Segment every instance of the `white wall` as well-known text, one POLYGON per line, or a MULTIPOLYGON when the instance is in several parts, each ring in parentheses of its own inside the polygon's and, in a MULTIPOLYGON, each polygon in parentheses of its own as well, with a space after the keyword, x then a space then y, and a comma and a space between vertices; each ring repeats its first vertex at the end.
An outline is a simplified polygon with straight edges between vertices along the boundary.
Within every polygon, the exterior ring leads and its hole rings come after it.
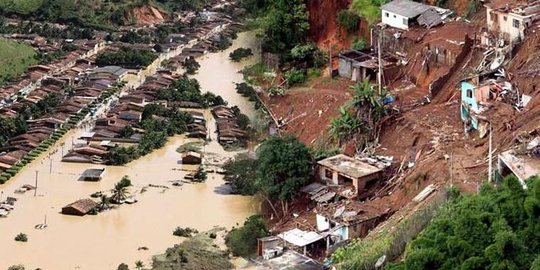
POLYGON ((404 30, 408 30, 408 20, 409 18, 384 10, 382 10, 382 22, 387 25, 404 30))
POLYGON ((511 41, 519 38, 523 39, 526 26, 526 22, 530 20, 529 18, 523 17, 516 14, 507 13, 499 12, 492 12, 492 9, 488 8, 487 11, 487 23, 489 31, 499 32, 507 35, 507 36, 511 41), (514 27, 514 20, 517 20, 519 23, 519 27, 514 27))
POLYGON ((318 231, 324 231, 329 229, 330 227, 330 223, 328 219, 323 216, 319 214, 316 214, 316 218, 317 226, 318 231))

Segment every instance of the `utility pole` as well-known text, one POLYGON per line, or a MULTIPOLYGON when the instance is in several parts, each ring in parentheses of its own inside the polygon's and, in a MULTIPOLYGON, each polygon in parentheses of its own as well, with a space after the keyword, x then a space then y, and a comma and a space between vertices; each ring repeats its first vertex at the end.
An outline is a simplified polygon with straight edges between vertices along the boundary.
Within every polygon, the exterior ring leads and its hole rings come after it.
POLYGON ((383 70, 382 65, 382 45, 381 47, 382 40, 382 36, 383 28, 382 26, 378 36, 378 77, 379 91, 379 95, 382 95, 382 78, 383 78, 382 74, 383 70))
POLYGON ((50 167, 49 165, 50 173, 51 175, 52 173, 52 157, 49 157, 50 161, 50 167))
POLYGON ((332 75, 333 70, 332 61, 332 48, 331 43, 332 42, 328 41, 329 59, 329 75, 331 79, 333 78, 332 75))
POLYGON ((488 145, 489 150, 488 157, 489 161, 488 170, 488 182, 492 182, 492 125, 490 121, 489 124, 489 141, 488 145))
POLYGON ((35 198, 37 194, 38 182, 38 177, 39 171, 36 170, 35 173, 36 173, 35 180, 35 187, 34 192, 34 196, 35 198))

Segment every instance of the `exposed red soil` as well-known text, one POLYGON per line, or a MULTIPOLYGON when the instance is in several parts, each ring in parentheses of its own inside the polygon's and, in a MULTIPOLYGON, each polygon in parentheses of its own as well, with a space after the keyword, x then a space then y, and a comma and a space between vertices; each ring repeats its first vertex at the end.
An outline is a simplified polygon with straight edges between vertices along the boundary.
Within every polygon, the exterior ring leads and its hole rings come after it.
POLYGON ((145 5, 143 6, 134 8, 129 15, 130 18, 134 18, 136 22, 136 25, 141 26, 159 24, 165 22, 167 15, 156 8, 150 5, 145 5))
POLYGON ((349 88, 352 82, 342 79, 331 80, 327 78, 318 78, 305 87, 301 87, 290 89, 284 97, 262 97, 277 119, 281 118, 288 124, 281 130, 286 133, 291 134, 299 138, 299 140, 308 145, 312 145, 316 144, 318 139, 324 139, 326 136, 331 119, 338 116, 340 107, 352 98, 349 88))

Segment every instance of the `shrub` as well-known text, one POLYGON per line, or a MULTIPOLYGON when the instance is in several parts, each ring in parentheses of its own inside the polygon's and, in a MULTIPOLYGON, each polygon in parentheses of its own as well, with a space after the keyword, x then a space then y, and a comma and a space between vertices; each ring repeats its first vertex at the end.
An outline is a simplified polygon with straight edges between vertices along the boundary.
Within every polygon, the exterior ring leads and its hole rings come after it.
POLYGON ((6 177, 0 176, 0 184, 4 184, 8 179, 6 177))
POLYGON ((209 237, 212 239, 216 239, 217 238, 217 234, 212 232, 213 233, 210 233, 209 237))
POLYGON ((353 33, 359 29, 360 17, 356 14, 353 12, 349 10, 342 10, 338 12, 337 17, 338 24, 346 31, 349 33, 353 33))
POLYGON ((21 264, 17 265, 13 265, 7 268, 7 270, 25 270, 25 266, 24 265, 20 265, 21 264))
POLYGON ((195 229, 187 227, 185 228, 178 227, 173 231, 173 235, 181 237, 191 237, 193 233, 194 234, 198 233, 199 232, 195 229))
POLYGON ((356 37, 353 41, 352 44, 351 48, 354 50, 361 50, 365 48, 366 46, 366 41, 365 39, 356 37))
POLYGON ((254 215, 247 218, 242 227, 234 228, 226 235, 225 242, 228 247, 234 256, 248 256, 254 253, 256 249, 257 243, 257 239, 262 237, 266 237, 269 233, 269 232, 262 216, 258 215, 254 215))
POLYGON ((286 79, 289 86, 292 86, 304 83, 307 79, 306 72, 305 70, 299 70, 294 68, 289 70, 284 74, 285 79, 286 79))
POLYGON ((28 240, 28 239, 27 235, 23 233, 19 233, 17 236, 16 234, 15 241, 22 242, 27 242, 28 240))
POLYGON ((229 54, 230 59, 235 62, 238 62, 244 58, 248 57, 252 55, 253 55, 252 50, 249 48, 238 48, 229 54))

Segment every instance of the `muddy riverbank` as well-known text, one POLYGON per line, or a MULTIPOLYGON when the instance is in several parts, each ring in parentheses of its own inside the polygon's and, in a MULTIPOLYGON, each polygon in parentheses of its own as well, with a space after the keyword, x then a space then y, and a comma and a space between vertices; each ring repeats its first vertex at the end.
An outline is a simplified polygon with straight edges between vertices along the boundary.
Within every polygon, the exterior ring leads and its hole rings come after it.
MULTIPOLYGON (((230 227, 241 222, 256 210, 257 203, 250 197, 223 194, 222 175, 209 174, 207 182, 200 184, 187 184, 181 187, 171 187, 172 181, 181 180, 186 173, 179 161, 181 155, 175 151, 177 147, 190 141, 183 136, 171 137, 166 146, 138 160, 121 167, 107 167, 103 181, 90 183, 77 181, 84 169, 105 166, 59 162, 63 152, 67 152, 84 130, 79 129, 70 132, 52 149, 50 159, 46 153, 27 166, 16 176, 0 188, 2 199, 11 196, 18 198, 14 211, 6 218, 0 220, 0 270, 15 264, 23 264, 29 269, 41 268, 46 269, 114 269, 122 262, 132 265, 137 260, 142 260, 148 266, 152 255, 161 253, 181 240, 171 234, 175 226, 192 227, 202 231, 218 226, 230 227), (119 208, 92 216, 79 217, 65 216, 59 213, 62 207, 76 200, 87 197, 94 192, 111 189, 124 175, 129 175, 134 185, 130 191, 138 196, 139 202, 133 205, 123 205, 119 208), (37 197, 31 192, 15 195, 13 191, 25 184, 34 184, 37 172, 38 182, 37 197), (27 243, 14 242, 13 238, 20 232, 26 233, 29 239, 27 243), (140 195, 141 189, 149 184, 169 186, 169 189, 150 188, 140 195), (43 223, 46 215, 48 228, 41 230, 33 229, 36 224, 43 223), (147 251, 138 249, 147 246, 147 251)), ((241 63, 232 63, 228 58, 229 52, 238 47, 258 46, 253 35, 242 33, 230 49, 223 52, 210 54, 200 59, 201 68, 195 77, 200 81, 203 91, 209 91, 223 96, 230 104, 239 106, 243 112, 251 116, 255 115, 251 102, 235 93, 235 83, 242 81, 242 75, 237 72, 257 59, 251 59, 241 63)), ((205 152, 210 152, 221 158, 232 157, 235 152, 225 152, 215 139, 203 148, 205 152)), ((215 136, 214 121, 210 117, 208 125, 210 135, 215 136)))

